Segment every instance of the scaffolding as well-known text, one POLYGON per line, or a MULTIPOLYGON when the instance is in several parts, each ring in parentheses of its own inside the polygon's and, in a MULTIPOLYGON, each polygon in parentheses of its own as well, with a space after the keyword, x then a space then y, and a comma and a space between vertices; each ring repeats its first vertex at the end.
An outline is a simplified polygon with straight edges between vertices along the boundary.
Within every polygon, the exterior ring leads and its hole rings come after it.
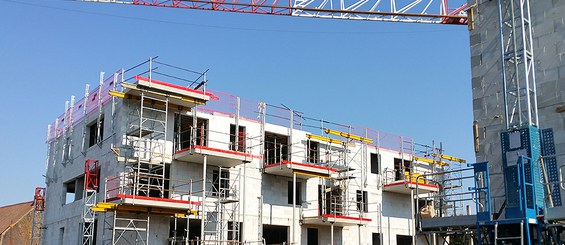
MULTIPOLYGON (((422 171, 415 153, 417 151, 415 148, 418 144, 415 143, 413 139, 406 137, 400 136, 398 140, 398 149, 397 158, 395 158, 394 167, 392 168, 385 168, 383 172, 383 188, 388 185, 396 184, 401 182, 410 183, 415 183, 416 178, 421 174, 420 171, 422 171)), ((427 181, 426 179, 421 181, 427 181)))
MULTIPOLYGON (((119 139, 112 142, 111 147, 119 162, 123 167, 117 176, 110 176, 105 179, 103 202, 85 205, 85 223, 84 242, 89 245, 91 233, 86 230, 95 228, 87 221, 95 221, 88 211, 104 212, 104 231, 111 231, 111 238, 107 237, 111 244, 149 244, 149 227, 151 215, 163 215, 175 218, 175 226, 184 220, 188 223, 188 216, 197 214, 195 207, 200 203, 191 199, 194 193, 192 180, 177 180, 169 178, 168 168, 167 164, 172 162, 173 146, 169 138, 169 113, 173 104, 178 111, 189 110, 197 104, 204 104, 208 97, 204 90, 205 79, 199 82, 194 81, 191 86, 201 88, 202 91, 161 82, 153 77, 157 74, 164 76, 168 75, 155 71, 154 64, 181 69, 149 58, 151 59, 128 70, 122 69, 104 82, 101 75, 101 82, 97 92, 98 104, 92 108, 88 106, 89 100, 84 101, 84 115, 88 114, 98 107, 98 116, 96 120, 96 143, 102 143, 103 104, 111 101, 112 105, 111 128, 116 133, 115 126, 116 97, 123 100, 121 109, 127 113, 123 137, 113 137, 119 139), (148 71, 139 71, 145 65, 149 66, 148 71), (133 78, 136 83, 128 83, 133 78), (104 96, 104 92, 112 96, 104 96)), ((188 236, 177 236, 176 232, 168 239, 172 242, 188 241, 188 236)), ((88 91, 85 98, 94 97, 88 91)), ((83 146, 87 143, 83 136, 83 146)), ((84 195, 89 195, 88 187, 84 195)), ((85 203, 91 199, 87 197, 85 203)), ((85 171, 92 168, 86 167, 85 171)))
MULTIPOLYGON (((165 198, 166 163, 167 155, 171 155, 166 151, 167 135, 167 120, 169 101, 168 96, 161 96, 149 90, 140 89, 136 92, 136 97, 127 101, 128 115, 124 142, 123 147, 125 153, 124 157, 118 160, 123 160, 124 170, 120 177, 120 182, 122 197, 130 196, 134 199, 141 197, 148 197, 165 198)), ((112 245, 125 241, 135 244, 149 244, 149 229, 150 213, 140 214, 128 214, 114 209, 112 227, 112 245)), ((149 59, 149 83, 151 83, 151 68, 152 60, 149 59)), ((122 82, 122 86, 129 86, 122 82)))
POLYGON ((133 188, 131 191, 134 195, 158 197, 163 198, 165 195, 165 184, 163 180, 166 178, 166 170, 165 166, 166 160, 171 155, 166 151, 167 137, 167 119, 169 102, 167 97, 158 97, 141 89, 138 104, 134 100, 130 107, 130 112, 125 140, 125 145, 131 154, 126 155, 125 162, 125 169, 124 178, 128 181, 133 183, 133 188))
POLYGON ((240 232, 241 226, 240 192, 242 184, 241 169, 236 166, 250 162, 255 156, 250 153, 254 146, 258 146, 257 142, 260 138, 250 136, 240 124, 240 98, 228 98, 233 100, 235 107, 233 111, 234 124, 230 126, 230 130, 228 134, 210 129, 207 122, 199 119, 198 112, 205 113, 212 112, 205 108, 195 107, 190 118, 184 116, 184 120, 191 120, 190 126, 185 126, 182 115, 178 117, 176 130, 175 159, 183 161, 194 161, 194 157, 198 157, 197 162, 203 162, 203 180, 200 211, 201 225, 200 237, 197 241, 201 244, 237 244, 242 240, 240 232), (212 169, 211 173, 207 172, 208 168, 212 169))
POLYGON ((437 148, 434 143, 432 145, 414 144, 417 146, 413 160, 414 164, 428 164, 432 167, 428 171, 421 174, 417 173, 412 178, 418 179, 417 183, 421 184, 426 183, 433 183, 439 187, 438 191, 431 202, 434 206, 434 210, 439 210, 438 216, 453 216, 464 215, 466 211, 465 201, 470 200, 461 200, 457 196, 464 192, 463 187, 463 181, 473 178, 469 173, 471 169, 465 166, 466 161, 462 159, 444 154, 442 144, 437 148))
POLYGON ((239 191, 240 187, 240 173, 239 169, 218 167, 212 174, 207 176, 208 182, 211 186, 210 190, 206 192, 205 201, 202 205, 202 226, 200 244, 236 244, 240 242, 240 195, 239 191))
POLYGON ((284 106, 282 107, 266 104, 260 105, 261 120, 263 136, 263 172, 292 178, 292 192, 297 193, 297 178, 305 179, 318 178, 318 196, 316 200, 299 200, 295 194, 292 195, 293 211, 290 235, 290 244, 297 244, 296 231, 297 220, 304 224, 323 225, 329 225, 332 231, 330 240, 333 245, 334 226, 363 226, 372 220, 367 218, 365 214, 368 206, 367 195, 365 191, 367 166, 367 144, 373 143, 373 140, 368 138, 366 133, 358 134, 352 126, 339 124, 323 120, 307 117, 302 113, 284 106), (306 133, 306 140, 294 140, 294 129, 302 130, 307 127, 319 130, 320 134, 306 133), (288 134, 279 134, 265 132, 267 122, 289 128, 288 134))
POLYGON ((217 244, 236 243, 240 241, 240 206, 241 170, 233 167, 250 161, 252 157, 248 148, 252 141, 242 128, 241 132, 238 122, 232 127, 233 131, 228 134, 209 129, 207 123, 198 119, 196 112, 199 109, 194 109, 191 117, 183 117, 179 115, 175 137, 175 159, 190 162, 201 162, 203 166, 203 182, 200 200, 201 233, 198 240, 203 244, 217 244), (186 121, 190 121, 190 126, 186 126, 186 121))
POLYGON ((417 212, 416 217, 417 222, 416 226, 418 234, 423 235, 427 242, 441 241, 448 244, 472 244, 476 239, 476 211, 472 210, 471 206, 475 206, 477 202, 477 191, 472 187, 475 177, 472 166, 467 165, 465 160, 447 155, 445 155, 442 146, 437 147, 433 143, 432 146, 424 145, 419 145, 418 156, 413 158, 417 161, 428 163, 432 165, 434 171, 416 176, 416 189, 414 197, 417 212), (421 191, 423 186, 429 183, 433 183, 439 187, 438 192, 430 192, 426 193, 421 191), (463 186, 468 186, 468 189, 463 189, 463 186))
MULTIPOLYGON (((169 76, 163 73, 155 71, 153 64, 180 69, 180 68, 150 59, 132 69, 148 64, 150 69, 132 76, 138 83, 129 84, 125 74, 133 69, 123 70, 113 77, 114 81, 121 79, 120 86, 109 91, 113 97, 122 98, 128 114, 125 135, 120 145, 112 149, 120 162, 124 165, 124 169, 117 177, 110 177, 105 180, 106 185, 104 202, 93 208, 105 213, 105 224, 112 232, 112 244, 127 242, 134 244, 148 244, 150 213, 156 213, 142 209, 134 211, 130 207, 123 206, 124 202, 130 202, 138 206, 153 200, 164 202, 168 199, 183 200, 184 210, 166 210, 162 213, 174 217, 174 227, 183 226, 188 230, 189 216, 199 217, 201 222, 201 235, 195 240, 190 240, 188 232, 174 230, 169 240, 172 244, 190 242, 197 242, 203 244, 232 244, 240 240, 240 210, 239 205, 240 171, 232 167, 249 161, 253 157, 248 146, 259 138, 252 139, 240 130, 237 113, 235 131, 229 135, 230 142, 226 144, 221 132, 214 131, 197 124, 197 105, 204 105, 207 99, 193 98, 178 98, 173 95, 152 89, 167 85, 153 78, 154 74, 169 76), (203 179, 186 181, 169 179, 168 165, 174 159, 181 161, 202 162, 204 167, 203 179), (171 109, 181 112, 173 116, 180 123, 174 125, 174 137, 168 132, 171 109), (191 110, 193 121, 187 129, 180 124, 181 115, 191 110), (206 171, 207 165, 218 167, 212 171, 212 176, 206 171), (202 190, 195 190, 195 185, 202 186, 202 190), (227 165, 217 164, 218 161, 227 165), (198 155, 200 159, 193 159, 198 155)), ((189 85, 201 91, 200 95, 214 97, 205 91, 206 73, 198 73, 199 77, 189 85)), ((185 90, 187 89, 173 85, 173 89, 185 90)), ((207 113, 205 109, 200 112, 207 113)))
MULTIPOLYGON (((333 176, 329 180, 331 191, 323 197, 329 198, 331 212, 329 213, 334 216, 339 215, 347 217, 355 217, 361 220, 365 217, 365 213, 368 209, 367 194, 365 193, 367 168, 367 143, 373 143, 373 140, 367 137, 366 132, 364 136, 359 136, 352 133, 352 126, 347 126, 347 132, 332 130, 328 128, 323 129, 327 136, 332 135, 339 136, 343 142, 343 161, 341 166, 336 166, 337 170, 337 175, 333 176)), ((327 200, 322 200, 322 202, 327 202, 327 200)), ((322 188, 328 188, 323 185, 322 188)))

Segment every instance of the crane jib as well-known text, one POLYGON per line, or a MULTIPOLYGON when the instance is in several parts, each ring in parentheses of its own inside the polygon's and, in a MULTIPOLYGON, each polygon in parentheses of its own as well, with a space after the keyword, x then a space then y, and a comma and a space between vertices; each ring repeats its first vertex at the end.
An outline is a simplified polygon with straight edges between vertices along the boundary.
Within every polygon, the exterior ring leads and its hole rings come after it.
POLYGON ((385 4, 378 0, 364 0, 350 1, 340 0, 336 1, 328 0, 291 0, 287 1, 273 0, 233 0, 229 1, 223 0, 167 0, 163 1, 145 0, 82 0, 86 2, 99 2, 161 7, 219 11, 289 16, 321 18, 375 21, 419 23, 468 25, 467 8, 467 3, 455 9, 449 9, 447 1, 415 0, 410 3, 398 3, 394 0, 389 4, 385 4))

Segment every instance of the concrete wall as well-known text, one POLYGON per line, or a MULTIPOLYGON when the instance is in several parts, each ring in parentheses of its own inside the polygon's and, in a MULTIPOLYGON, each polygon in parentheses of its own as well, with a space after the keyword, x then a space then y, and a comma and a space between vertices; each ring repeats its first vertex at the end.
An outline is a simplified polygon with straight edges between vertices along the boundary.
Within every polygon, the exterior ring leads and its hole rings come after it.
MULTIPOLYGON (((494 211, 498 211, 504 200, 504 186, 502 174, 502 162, 500 142, 500 133, 504 128, 504 115, 501 77, 500 48, 497 1, 481 0, 477 1, 473 0, 468 4, 477 4, 475 29, 470 32, 470 40, 472 75, 474 119, 479 122, 479 134, 480 144, 479 151, 476 155, 476 161, 489 161, 491 165, 491 191, 493 198, 494 211)), ((555 111, 560 106, 565 105, 565 41, 565 2, 558 0, 550 0, 546 1, 530 1, 534 35, 534 47, 540 128, 553 128, 559 164, 565 164, 565 122, 565 113, 555 111)))
MULTIPOLYGON (((64 141, 62 137, 50 142, 50 148, 48 164, 46 175, 46 209, 44 219, 44 224, 47 228, 44 237, 44 244, 78 244, 83 235, 81 226, 84 203, 82 199, 82 181, 76 181, 77 186, 76 201, 70 200, 65 204, 65 194, 64 183, 84 177, 85 159, 98 159, 101 167, 101 176, 100 191, 105 189, 104 180, 107 176, 117 176, 118 172, 124 170, 118 168, 116 157, 110 150, 112 144, 119 142, 122 134, 125 123, 119 120, 112 130, 111 117, 111 106, 108 104, 103 107, 104 123, 104 137, 100 145, 96 144, 88 148, 88 126, 97 120, 98 113, 92 113, 85 118, 86 124, 79 122, 73 129, 73 133, 69 134, 72 141, 71 156, 65 162, 62 157, 64 141), (86 134, 84 152, 82 147, 83 137, 83 128, 87 130, 86 134)), ((116 112, 117 118, 121 118, 122 103, 117 103, 116 112)), ((103 191, 97 195, 97 200, 103 200, 103 191)), ((98 227, 98 235, 102 232, 103 226, 101 223, 98 227)), ((100 245, 103 239, 98 239, 100 245)))

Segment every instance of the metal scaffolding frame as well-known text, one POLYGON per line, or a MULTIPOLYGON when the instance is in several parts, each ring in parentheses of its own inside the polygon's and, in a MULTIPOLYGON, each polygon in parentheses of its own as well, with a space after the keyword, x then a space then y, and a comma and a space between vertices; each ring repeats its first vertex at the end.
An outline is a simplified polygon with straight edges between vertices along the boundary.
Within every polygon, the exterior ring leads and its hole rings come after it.
MULTIPOLYGON (((124 171, 120 178, 120 184, 125 186, 120 191, 130 195, 135 199, 138 196, 162 198, 166 198, 165 183, 167 178, 166 167, 166 160, 170 155, 166 149, 167 139, 169 100, 168 96, 162 96, 143 89, 139 93, 139 98, 127 100, 128 112, 125 136, 125 141, 122 147, 126 152, 124 158, 124 171)), ((112 233, 112 244, 118 244, 122 242, 128 242, 132 244, 149 244, 149 227, 150 213, 132 215, 115 210, 111 212, 107 212, 111 217, 112 222, 106 222, 111 225, 112 233)), ((149 80, 151 83, 153 58, 149 58, 149 80)))
POLYGON ((463 181, 474 181, 473 168, 465 167, 466 161, 455 157, 445 155, 441 142, 439 148, 433 143, 429 145, 416 144, 417 148, 415 152, 418 156, 413 157, 414 161, 424 162, 432 165, 431 172, 418 175, 415 177, 416 187, 413 197, 416 212, 415 214, 417 234, 423 235, 427 242, 434 244, 441 239, 442 244, 466 244, 470 241, 475 241, 475 233, 476 218, 472 211, 471 207, 476 201, 475 190, 463 190, 463 181), (420 186, 426 183, 432 183, 438 186, 438 192, 422 193, 420 186), (424 202, 422 207, 420 201, 424 202))
MULTIPOLYGON (((210 175, 207 170, 210 166, 208 160, 208 155, 203 154, 203 180, 200 213, 201 230, 198 242, 201 244, 213 244, 218 245, 239 243, 241 238, 240 229, 240 220, 241 214, 240 208, 241 170, 240 168, 218 166, 210 175)), ((221 134, 220 132, 214 132, 202 125, 198 126, 198 105, 192 109, 192 125, 190 128, 190 144, 187 148, 192 148, 200 146, 209 146, 211 140, 210 133, 221 134)), ((227 149, 235 152, 250 153, 250 144, 244 141, 249 141, 248 136, 240 134, 239 113, 240 109, 239 104, 239 97, 236 97, 237 102, 234 116, 235 126, 235 134, 229 137, 234 137, 234 141, 228 144, 227 149)), ((206 73, 203 73, 203 80, 206 81, 206 73)), ((214 143, 225 145, 220 142, 214 141, 214 143)), ((246 163, 242 160, 241 164, 246 163)))
MULTIPOLYGON (((461 195, 471 194, 471 192, 466 192, 463 188, 463 181, 473 179, 473 176, 469 175, 470 168, 465 167, 466 162, 465 160, 446 155, 445 154, 441 142, 439 147, 435 147, 435 143, 430 146, 425 145, 421 145, 424 149, 417 152, 432 161, 432 170, 430 174, 424 174, 421 178, 434 183, 440 187, 439 192, 433 196, 432 200, 435 210, 439 210, 438 217, 451 216, 466 215, 466 202, 471 201, 468 197, 462 199, 461 195)), ((416 157, 414 158, 419 160, 423 158, 416 157)))
MULTIPOLYGON (((318 174, 309 174, 293 170, 292 174, 293 192, 297 193, 297 175, 299 174, 305 177, 313 177, 319 180, 320 195, 316 201, 304 201, 299 204, 295 194, 292 198, 293 210, 290 235, 290 244, 298 244, 296 236, 296 226, 298 218, 303 221, 308 216, 313 215, 323 219, 334 218, 332 219, 351 218, 359 221, 357 225, 362 226, 362 221, 365 217, 365 208, 368 203, 363 193, 366 186, 367 160, 367 143, 372 141, 367 136, 367 131, 363 136, 353 135, 353 126, 334 123, 325 120, 306 117, 300 112, 291 109, 285 106, 281 107, 264 103, 259 103, 263 144, 270 144, 272 149, 262 149, 264 155, 263 170, 267 167, 271 168, 275 165, 294 164, 293 158, 304 158, 306 162, 304 165, 334 169, 336 173, 318 174), (265 127, 267 119, 283 121, 280 125, 284 126, 285 122, 289 130, 287 143, 277 142, 276 138, 271 143, 265 140, 265 127), (293 129, 302 130, 303 127, 310 127, 320 130, 320 136, 311 134, 306 135, 307 140, 298 142, 293 141, 293 129), (323 146, 318 145, 317 149, 311 149, 310 144, 313 140, 317 142, 323 142, 323 146), (311 202, 317 202, 316 210, 305 208, 304 203, 311 206, 311 202), (305 121, 313 121, 319 125, 307 125, 305 121), (357 147, 355 151, 352 147, 357 147)), ((332 230, 330 239, 333 245, 334 221, 330 221, 332 230)))
POLYGON ((166 173, 165 162, 167 154, 166 150, 167 134, 167 119, 169 102, 167 97, 163 98, 159 98, 141 90, 139 104, 130 111, 126 135, 126 142, 125 146, 131 149, 131 154, 125 158, 134 159, 134 161, 126 161, 126 178, 133 183, 132 195, 164 197, 165 182, 163 181, 166 177, 166 173), (165 108, 160 108, 157 104, 161 105, 165 108))
POLYGON ((240 239, 240 185, 241 187, 240 169, 219 167, 217 169, 217 176, 207 174, 206 181, 211 187, 206 192, 205 201, 202 205, 202 236, 200 240, 201 244, 213 244, 217 245, 239 243, 240 239))
MULTIPOLYGON (((155 72, 154 64, 160 64, 164 66, 172 66, 165 63, 155 61, 155 57, 127 70, 122 69, 111 77, 112 81, 105 87, 111 96, 112 110, 111 120, 112 132, 117 132, 114 128, 119 125, 115 122, 116 104, 116 97, 122 98, 123 102, 121 110, 125 112, 125 124, 123 135, 115 136, 112 146, 112 150, 116 155, 119 163, 123 164, 123 169, 117 177, 107 177, 105 181, 104 201, 90 207, 98 212, 104 212, 104 230, 111 231, 111 244, 149 244, 149 229, 151 210, 142 204, 122 206, 122 202, 116 203, 111 202, 125 198, 130 199, 135 203, 143 200, 168 201, 164 199, 177 199, 185 204, 196 204, 190 199, 193 194, 192 181, 175 180, 168 178, 166 163, 172 161, 172 152, 173 148, 168 139, 168 119, 170 111, 170 95, 154 91, 150 88, 152 82, 161 83, 153 78, 156 74, 164 76, 171 76, 166 74, 155 72), (140 86, 136 88, 134 95, 126 95, 127 81, 131 79, 144 79, 138 75, 149 74, 147 80, 149 87, 140 86), (146 72, 135 69, 146 64, 150 66, 146 72), (126 74, 136 73, 132 78, 125 79, 126 74)), ((196 212, 182 213, 188 210, 161 209, 156 215, 169 215, 177 220, 185 217, 188 225, 188 215, 194 215, 196 212)), ((102 142, 100 138, 102 107, 102 91, 100 90, 97 125, 97 137, 96 142, 102 142)), ((171 237, 170 242, 179 242, 176 237, 171 237)), ((104 101, 110 101, 108 97, 104 101)))

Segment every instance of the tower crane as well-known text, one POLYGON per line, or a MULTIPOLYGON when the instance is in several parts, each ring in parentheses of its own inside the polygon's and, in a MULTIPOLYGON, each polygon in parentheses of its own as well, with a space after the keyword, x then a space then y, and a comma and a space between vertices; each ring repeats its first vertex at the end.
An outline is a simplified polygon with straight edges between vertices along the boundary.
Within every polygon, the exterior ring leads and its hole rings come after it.
POLYGON ((288 16, 322 18, 395 22, 418 23, 447 24, 468 25, 467 11, 467 3, 453 9, 448 8, 448 0, 364 0, 347 1, 343 0, 290 0, 286 1, 274 0, 82 0, 86 2, 100 2, 135 5, 188 9, 206 10, 230 12, 262 14, 288 16))
MULTIPOLYGON (((549 240, 548 236, 539 236, 544 222, 538 219, 543 213, 546 191, 542 184, 545 180, 540 177, 543 161, 540 163, 542 153, 541 149, 543 144, 553 144, 553 142, 541 142, 538 118, 532 31, 529 0, 496 0, 498 6, 501 74, 505 128, 501 134, 503 156, 502 163, 504 171, 507 201, 504 209, 505 215, 503 219, 494 218, 490 205, 490 194, 488 186, 477 192, 478 201, 484 208, 478 209, 477 218, 478 244, 534 244, 561 244, 561 241, 549 240)), ((273 15, 353 20, 439 24, 467 25, 471 31, 474 27, 474 5, 465 4, 451 9, 447 0, 292 0, 285 1, 275 0, 81 0, 85 2, 94 2, 188 9, 273 15)), ((485 183, 489 182, 484 179, 474 181, 485 183)))

